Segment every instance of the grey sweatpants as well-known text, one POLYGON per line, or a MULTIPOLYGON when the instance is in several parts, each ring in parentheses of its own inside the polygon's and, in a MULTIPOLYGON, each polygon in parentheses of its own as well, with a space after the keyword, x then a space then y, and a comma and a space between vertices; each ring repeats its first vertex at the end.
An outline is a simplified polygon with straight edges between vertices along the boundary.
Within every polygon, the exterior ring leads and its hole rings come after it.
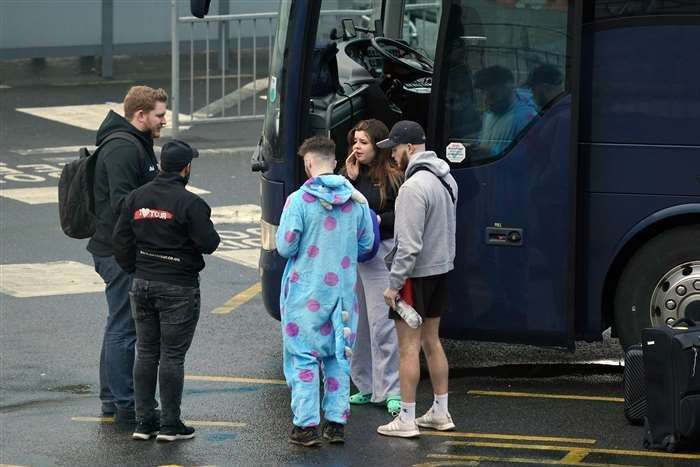
POLYGON ((386 240, 381 242, 377 255, 371 261, 358 265, 358 300, 360 307, 356 341, 351 362, 351 373, 352 381, 362 394, 372 394, 372 402, 382 402, 389 396, 400 396, 399 371, 399 350, 394 321, 388 318, 388 308, 382 295, 389 284, 389 273, 384 263, 384 257, 393 248, 393 240, 386 240))

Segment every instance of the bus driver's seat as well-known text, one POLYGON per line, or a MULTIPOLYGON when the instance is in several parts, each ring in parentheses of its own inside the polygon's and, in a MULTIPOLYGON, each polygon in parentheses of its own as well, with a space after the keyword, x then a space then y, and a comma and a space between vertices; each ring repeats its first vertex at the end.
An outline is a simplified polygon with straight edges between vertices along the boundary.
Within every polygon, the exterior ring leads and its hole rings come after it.
POLYGON ((336 142, 336 156, 339 161, 344 161, 347 154, 347 134, 355 122, 363 118, 365 113, 365 100, 361 95, 366 89, 366 85, 355 89, 340 84, 338 72, 337 54, 338 50, 336 43, 332 42, 326 45, 316 47, 312 55, 311 71, 310 108, 309 122, 311 134, 328 136, 336 142))

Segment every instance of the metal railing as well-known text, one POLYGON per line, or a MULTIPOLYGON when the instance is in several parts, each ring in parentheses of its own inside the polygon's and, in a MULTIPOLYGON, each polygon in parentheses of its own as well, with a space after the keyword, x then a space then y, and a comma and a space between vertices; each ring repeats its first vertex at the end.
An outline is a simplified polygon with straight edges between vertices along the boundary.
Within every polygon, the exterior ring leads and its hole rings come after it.
POLYGON ((172 110, 172 135, 177 136, 181 124, 192 126, 198 124, 257 119, 263 118, 263 114, 258 112, 257 98, 258 91, 267 89, 270 61, 272 54, 273 39, 278 13, 272 12, 249 14, 221 15, 212 15, 201 19, 193 17, 180 17, 177 8, 177 0, 171 0, 172 60, 171 104, 172 110), (189 84, 189 118, 181 122, 180 115, 182 109, 180 49, 182 39, 180 28, 183 24, 189 28, 189 84), (258 49, 259 38, 267 38, 267 61, 261 69, 259 62, 261 53, 258 49), (195 76, 196 52, 203 52, 204 72, 203 76, 195 76), (227 63, 232 45, 235 46, 235 65, 227 63), (227 94, 227 79, 232 79, 236 90, 227 94), (195 82, 204 81, 204 89, 198 86, 197 95, 203 91, 204 95, 195 97, 195 82), (252 60, 241 63, 244 46, 246 55, 252 54, 252 60), (205 106, 195 110, 195 101, 202 102, 202 96, 205 106), (212 97, 220 88, 220 97, 212 102, 212 97), (251 104, 244 109, 242 104, 252 97, 251 104), (220 72, 220 76, 213 76, 211 71, 215 68, 220 72), (252 80, 244 83, 241 78, 250 76, 252 80), (260 25, 265 25, 266 31, 261 32, 260 25), (243 34, 245 29, 247 33, 252 30, 252 34, 243 34), (234 72, 228 75, 229 67, 234 72), (260 71, 264 78, 257 77, 260 71), (227 113, 232 106, 236 109, 227 113), (248 73, 244 73, 243 67, 247 69, 248 73))

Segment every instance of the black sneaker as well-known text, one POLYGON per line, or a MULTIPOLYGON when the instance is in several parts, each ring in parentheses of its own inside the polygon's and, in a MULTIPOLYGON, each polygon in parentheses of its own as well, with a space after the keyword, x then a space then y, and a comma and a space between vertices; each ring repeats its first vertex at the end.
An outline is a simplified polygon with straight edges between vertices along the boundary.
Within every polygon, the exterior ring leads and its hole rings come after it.
POLYGON ((154 419, 150 421, 139 421, 135 430, 132 435, 132 438, 136 440, 148 440, 152 437, 157 435, 160 428, 160 424, 158 419, 154 419))
POLYGON ((181 420, 176 425, 172 426, 162 426, 159 433, 156 438, 157 441, 165 441, 169 442, 179 440, 192 439, 195 435, 195 429, 191 427, 186 426, 181 420))
POLYGON ((315 427, 310 427, 302 428, 295 425, 289 438, 289 443, 301 445, 307 447, 313 446, 321 444, 321 440, 319 436, 318 431, 315 427))
POLYGON ((327 440, 330 443, 344 443, 344 425, 334 422, 329 421, 325 425, 323 431, 323 438, 327 440))

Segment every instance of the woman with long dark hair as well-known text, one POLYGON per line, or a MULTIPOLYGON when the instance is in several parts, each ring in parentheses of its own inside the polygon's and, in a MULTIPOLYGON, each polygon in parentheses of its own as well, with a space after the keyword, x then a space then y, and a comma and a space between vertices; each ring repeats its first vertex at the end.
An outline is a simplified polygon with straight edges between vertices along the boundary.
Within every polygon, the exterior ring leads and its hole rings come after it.
POLYGON ((357 290, 360 313, 355 347, 351 364, 351 377, 359 392, 350 397, 351 404, 386 403, 388 411, 395 415, 400 409, 399 358, 397 337, 393 320, 389 319, 383 293, 389 282, 389 276, 383 258, 393 248, 394 222, 394 202, 404 177, 394 165, 390 151, 379 149, 375 143, 388 137, 389 130, 381 121, 374 119, 359 121, 348 133, 348 145, 350 153, 342 172, 367 199, 370 207, 378 216, 381 241, 379 251, 371 261, 359 264, 358 273, 359 277, 357 290))

